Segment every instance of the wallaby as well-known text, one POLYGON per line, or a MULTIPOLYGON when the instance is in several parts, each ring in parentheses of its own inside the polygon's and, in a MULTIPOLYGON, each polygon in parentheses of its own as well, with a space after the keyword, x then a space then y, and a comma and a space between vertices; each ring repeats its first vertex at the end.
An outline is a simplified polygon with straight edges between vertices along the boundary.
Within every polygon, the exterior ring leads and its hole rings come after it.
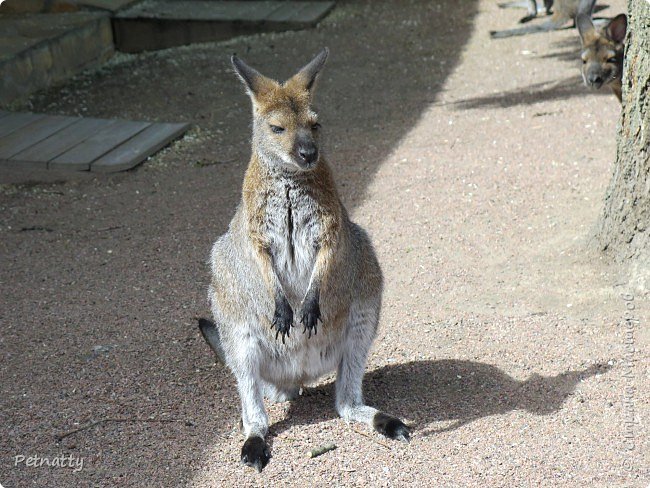
MULTIPOLYGON (((526 8, 529 13, 518 21, 521 23, 525 23, 537 17, 541 5, 537 4, 536 0, 519 0, 497 4, 501 8, 526 8)), ((543 6, 547 15, 551 15, 554 0, 544 0, 544 4, 543 6)))
POLYGON ((308 64, 283 84, 267 78, 235 56, 230 59, 253 104, 252 155, 243 182, 242 199, 226 233, 214 243, 210 259, 212 274, 209 297, 215 322, 200 319, 199 326, 207 342, 235 376, 241 401, 243 431, 246 439, 241 450, 241 462, 261 471, 271 457, 265 439, 269 426, 262 396, 274 401, 285 401, 296 397, 301 387, 336 369, 336 409, 343 420, 365 422, 388 438, 409 441, 410 430, 402 421, 365 404, 362 395, 362 383, 367 355, 376 334, 380 312, 383 282, 381 270, 368 235, 362 228, 351 222, 337 192, 330 169, 319 148, 320 125, 311 106, 317 77, 329 54, 325 48, 308 64))
MULTIPOLYGON (((595 5, 595 0, 559 0, 549 1, 545 0, 545 5, 548 14, 552 5, 553 9, 552 14, 550 19, 541 24, 527 26, 518 28, 499 31, 490 31, 491 38, 504 38, 514 36, 519 36, 539 32, 546 32, 558 29, 571 20, 575 26, 575 19, 579 12, 592 12, 595 5)), ((537 16, 537 6, 535 0, 529 0, 529 15, 521 19, 520 22, 526 22, 537 16), (534 4, 534 15, 532 15, 532 7, 534 4)), ((515 6, 519 2, 512 2, 509 4, 503 4, 507 6, 515 6)))
POLYGON ((601 29, 596 29, 589 15, 580 14, 577 18, 577 24, 583 48, 581 55, 583 64, 581 72, 585 85, 591 88, 600 89, 604 84, 608 84, 618 99, 622 103, 622 84, 624 53, 625 47, 624 43, 627 29, 627 15, 619 14, 601 29))

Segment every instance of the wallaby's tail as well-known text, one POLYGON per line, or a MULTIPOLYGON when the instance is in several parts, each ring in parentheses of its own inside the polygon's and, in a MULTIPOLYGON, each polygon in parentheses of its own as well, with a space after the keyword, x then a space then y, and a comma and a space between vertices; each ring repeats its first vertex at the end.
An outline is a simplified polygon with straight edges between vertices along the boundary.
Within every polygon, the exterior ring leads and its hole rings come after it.
POLYGON ((533 33, 544 32, 555 30, 561 27, 566 21, 558 22, 550 20, 541 24, 534 25, 513 29, 498 31, 491 31, 490 35, 492 39, 501 38, 505 38, 515 36, 520 36, 533 33))
POLYGON ((200 330, 204 338, 211 348, 215 353, 220 361, 225 364, 225 355, 221 343, 220 335, 215 323, 207 319, 199 318, 198 321, 200 330))

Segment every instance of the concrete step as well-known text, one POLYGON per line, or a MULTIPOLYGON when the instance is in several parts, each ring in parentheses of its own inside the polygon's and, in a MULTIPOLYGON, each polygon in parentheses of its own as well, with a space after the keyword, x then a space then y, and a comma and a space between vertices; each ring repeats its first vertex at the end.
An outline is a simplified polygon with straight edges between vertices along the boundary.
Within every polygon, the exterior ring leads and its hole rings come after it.
POLYGON ((141 0, 5 0, 0 2, 0 14, 50 13, 75 12, 87 10, 97 10, 110 12, 114 12, 132 5, 141 0))
POLYGON ((45 88, 68 78, 83 69, 101 64, 113 55, 114 49, 110 17, 107 13, 77 12, 78 13, 0 15, 0 103, 8 103, 39 89, 45 88))
POLYGON ((126 52, 136 52, 161 49, 187 44, 222 40, 241 35, 272 31, 298 30, 315 26, 333 8, 335 1, 238 1, 182 0, 169 1, 161 0, 147 0, 117 13, 113 20, 116 49, 126 52))

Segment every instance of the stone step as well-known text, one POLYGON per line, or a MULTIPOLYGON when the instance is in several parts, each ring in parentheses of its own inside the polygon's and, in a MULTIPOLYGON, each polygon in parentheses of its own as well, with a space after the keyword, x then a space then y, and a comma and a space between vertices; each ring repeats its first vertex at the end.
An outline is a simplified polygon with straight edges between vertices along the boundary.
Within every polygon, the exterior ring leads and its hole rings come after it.
POLYGON ((328 14, 336 2, 331 1, 264 1, 164 0, 146 0, 130 8, 118 12, 113 20, 116 49, 126 52, 136 52, 161 49, 187 44, 222 40, 237 36, 262 32, 296 30, 312 27, 328 14))
POLYGON ((81 70, 101 64, 113 55, 114 50, 110 16, 105 13, 83 12, 76 13, 5 15, 0 15, 0 103, 8 103, 32 92, 60 82, 72 76, 81 70))

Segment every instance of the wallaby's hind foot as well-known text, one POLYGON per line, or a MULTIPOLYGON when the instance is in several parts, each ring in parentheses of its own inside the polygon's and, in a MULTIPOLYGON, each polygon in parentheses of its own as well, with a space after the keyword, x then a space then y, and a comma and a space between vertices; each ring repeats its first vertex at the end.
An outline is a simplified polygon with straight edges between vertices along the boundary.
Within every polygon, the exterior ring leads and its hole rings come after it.
POLYGON ((270 451, 267 444, 263 438, 256 436, 251 436, 244 443, 241 452, 241 461, 244 465, 255 468, 260 473, 268 463, 271 457, 270 451))
POLYGON ((376 431, 385 436, 391 439, 404 441, 406 442, 410 442, 410 429, 399 419, 381 412, 377 412, 373 419, 373 426, 376 431))
POLYGON ((225 355, 221 343, 220 335, 215 323, 207 319, 199 318, 198 321, 200 330, 203 337, 216 355, 220 362, 225 363, 225 355))

